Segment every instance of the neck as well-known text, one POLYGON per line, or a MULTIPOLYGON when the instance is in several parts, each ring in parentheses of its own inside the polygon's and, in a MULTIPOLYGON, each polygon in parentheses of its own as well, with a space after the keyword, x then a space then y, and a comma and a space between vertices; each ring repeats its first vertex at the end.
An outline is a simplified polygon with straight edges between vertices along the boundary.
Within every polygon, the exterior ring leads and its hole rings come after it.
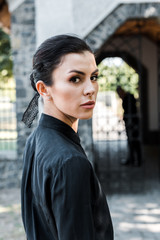
POLYGON ((73 126, 71 126, 73 130, 77 133, 78 129, 78 119, 71 125, 73 126))
POLYGON ((53 108, 55 109, 49 107, 44 104, 43 113, 51 116, 56 118, 60 120, 68 125, 76 132, 78 131, 78 119, 71 117, 58 110, 58 112, 56 108, 53 108))

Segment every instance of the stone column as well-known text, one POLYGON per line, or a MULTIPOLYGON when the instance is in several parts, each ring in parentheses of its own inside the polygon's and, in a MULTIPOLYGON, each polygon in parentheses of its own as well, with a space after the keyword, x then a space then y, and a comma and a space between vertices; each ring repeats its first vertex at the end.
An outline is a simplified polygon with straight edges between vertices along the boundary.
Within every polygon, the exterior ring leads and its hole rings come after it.
POLYGON ((16 101, 17 123, 17 129, 18 133, 17 144, 17 158, 15 162, 15 169, 18 175, 17 179, 17 183, 20 182, 21 177, 22 161, 23 150, 24 148, 27 136, 29 135, 32 129, 28 129, 21 120, 22 119, 22 115, 26 108, 29 102, 33 96, 33 92, 30 83, 29 77, 31 69, 32 63, 32 57, 35 50, 36 43, 35 32, 35 11, 34 0, 26 0, 14 10, 11 15, 11 40, 13 57, 14 67, 14 75, 16 83, 16 101))
POLYGON ((89 160, 93 165, 94 167, 94 160, 93 149, 93 145, 92 128, 92 119, 88 119, 90 120, 80 120, 79 122, 79 126, 78 131, 81 141, 82 146, 84 149, 87 156, 89 160))

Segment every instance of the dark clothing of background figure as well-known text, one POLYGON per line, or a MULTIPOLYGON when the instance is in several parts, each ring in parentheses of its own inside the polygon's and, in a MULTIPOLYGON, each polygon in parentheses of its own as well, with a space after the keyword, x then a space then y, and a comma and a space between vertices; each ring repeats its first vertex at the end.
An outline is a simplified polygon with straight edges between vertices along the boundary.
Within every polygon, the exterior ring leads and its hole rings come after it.
POLYGON ((139 124, 139 120, 137 112, 136 101, 136 100, 132 94, 128 93, 126 93, 123 99, 122 105, 124 110, 123 121, 124 119, 125 124, 126 132, 128 140, 129 152, 129 158, 126 160, 131 163, 134 164, 140 165, 141 161, 141 150, 140 143, 139 124))
POLYGON ((29 138, 26 144, 24 155, 24 165, 21 190, 22 216, 25 229, 28 240, 113 240, 113 229, 110 214, 104 193, 102 191, 99 183, 91 165, 86 156, 81 146, 79 137, 70 126, 59 120, 48 115, 42 114, 39 125, 29 138))

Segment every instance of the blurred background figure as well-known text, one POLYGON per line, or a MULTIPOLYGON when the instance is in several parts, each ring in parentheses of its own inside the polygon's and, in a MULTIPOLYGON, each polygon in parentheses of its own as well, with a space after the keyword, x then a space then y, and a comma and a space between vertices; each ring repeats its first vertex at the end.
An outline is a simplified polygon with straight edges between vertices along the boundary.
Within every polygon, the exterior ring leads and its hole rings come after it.
POLYGON ((125 91, 122 87, 118 86, 117 88, 117 92, 119 96, 122 100, 122 106, 124 111, 123 118, 125 125, 128 143, 129 150, 127 159, 125 159, 125 161, 120 162, 125 165, 131 164, 135 166, 140 166, 141 164, 141 150, 140 143, 139 124, 139 120, 137 112, 136 101, 136 100, 133 94, 130 93, 125 91))

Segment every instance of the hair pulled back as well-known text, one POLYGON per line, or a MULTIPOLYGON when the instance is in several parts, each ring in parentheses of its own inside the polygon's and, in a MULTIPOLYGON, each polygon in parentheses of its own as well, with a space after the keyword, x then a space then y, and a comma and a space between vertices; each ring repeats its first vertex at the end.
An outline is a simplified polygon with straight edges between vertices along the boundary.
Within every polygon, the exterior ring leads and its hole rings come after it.
POLYGON ((38 113, 38 99, 40 95, 39 94, 36 88, 36 83, 40 80, 44 82, 47 86, 51 86, 53 82, 52 79, 52 73, 57 67, 61 62, 62 58, 63 57, 67 54, 72 53, 83 53, 84 51, 88 51, 92 53, 93 53, 89 46, 85 43, 85 41, 75 36, 69 35, 58 35, 48 39, 42 43, 35 53, 33 57, 33 69, 31 74, 30 77, 31 84, 36 93, 30 102, 27 108, 22 117, 22 121, 24 122, 26 126, 30 128, 32 124, 38 113))
POLYGON ((57 68, 61 61, 63 56, 70 53, 81 53, 85 51, 89 51, 89 52, 93 53, 91 49, 86 43, 86 42, 78 37, 70 35, 58 35, 48 39, 41 44, 35 53, 33 57, 33 70, 30 76, 30 78, 31 84, 34 90, 37 91, 36 86, 36 82, 39 80, 43 81, 47 86, 51 86, 52 84, 52 80, 51 76, 53 71, 57 68))

